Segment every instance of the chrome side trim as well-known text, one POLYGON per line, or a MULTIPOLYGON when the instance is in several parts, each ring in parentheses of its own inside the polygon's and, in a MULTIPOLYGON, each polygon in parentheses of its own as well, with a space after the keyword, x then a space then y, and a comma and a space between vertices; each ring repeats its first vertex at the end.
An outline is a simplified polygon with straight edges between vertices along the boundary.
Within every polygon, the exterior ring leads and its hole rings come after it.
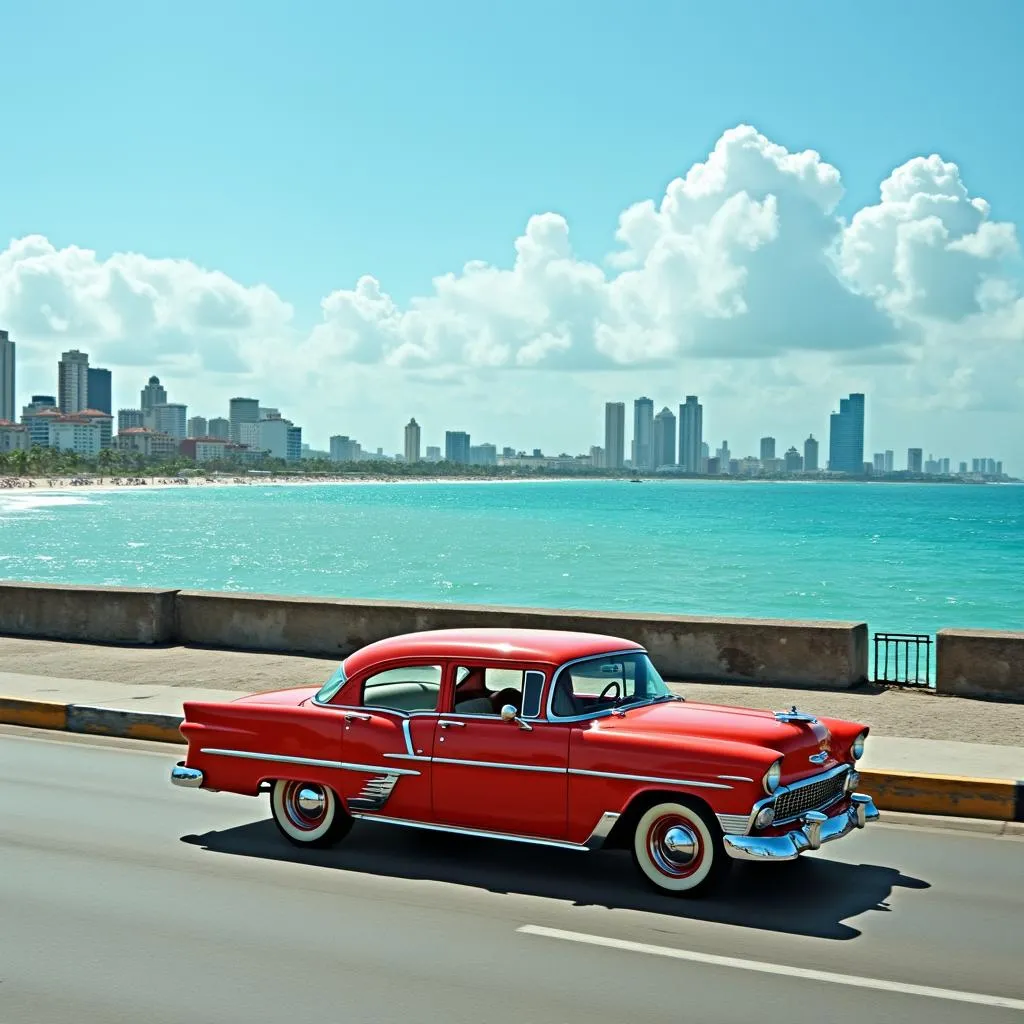
POLYGON ((172 769, 170 775, 170 780, 172 784, 186 788, 199 788, 203 785, 204 775, 202 771, 194 768, 185 767, 183 762, 178 762, 172 769))
POLYGON ((555 774, 566 774, 568 769, 550 766, 539 766, 520 764, 458 759, 454 759, 439 757, 433 757, 433 764, 447 764, 489 768, 555 774))
POLYGON ((496 839, 585 852, 589 852, 586 845, 557 840, 482 830, 465 827, 450 826, 382 816, 358 812, 351 815, 353 818, 424 830, 441 832, 474 837, 496 839))
POLYGON ((718 775, 717 778, 723 780, 751 783, 755 781, 754 779, 746 776, 730 775, 718 775))
POLYGON ((733 858, 746 861, 785 860, 794 860, 806 851, 817 849, 823 844, 844 837, 855 829, 865 827, 865 823, 879 819, 879 813, 870 797, 863 794, 852 794, 850 808, 832 817, 813 811, 804 814, 801 827, 779 836, 724 835, 725 850, 733 858))
POLYGON ((724 834, 742 835, 748 833, 748 816, 744 814, 717 814, 716 816, 724 834))
POLYGON ((232 750, 217 748, 203 748, 200 753, 218 756, 235 757, 247 759, 330 768, 367 773, 395 775, 411 775, 418 776, 420 772, 410 769, 395 768, 386 766, 378 766, 295 756, 232 750))
POLYGON ((583 845, 587 850, 596 851, 602 848, 614 826, 620 817, 620 812, 604 812, 588 838, 583 845))
POLYGON ((709 782, 638 775, 569 768, 568 774, 573 775, 617 779, 629 781, 647 782, 685 787, 724 790, 732 790, 732 786, 722 783, 709 782))
POLYGON ((406 747, 407 755, 414 756, 414 750, 411 735, 411 728, 410 719, 407 717, 401 720, 403 735, 406 747))
POLYGON ((392 774, 378 776, 369 780, 357 795, 348 799, 347 804, 349 809, 378 810, 385 805, 400 777, 392 774))
POLYGON ((432 760, 431 758, 425 755, 410 754, 404 753, 384 753, 382 756, 390 759, 428 762, 432 760))

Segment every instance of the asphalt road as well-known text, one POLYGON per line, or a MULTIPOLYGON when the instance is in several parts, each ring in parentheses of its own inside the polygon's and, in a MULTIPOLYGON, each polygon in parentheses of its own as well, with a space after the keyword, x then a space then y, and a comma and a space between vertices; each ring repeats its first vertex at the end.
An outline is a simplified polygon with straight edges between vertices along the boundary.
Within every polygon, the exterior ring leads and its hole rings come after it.
POLYGON ((670 900, 642 889, 627 856, 547 850, 359 824, 345 844, 330 852, 304 853, 285 845, 267 819, 266 801, 176 790, 166 780, 178 751, 150 745, 0 728, 0 1022, 4 1024, 96 1024, 190 1022, 301 1024, 314 1022, 658 1022, 840 1024, 878 1020, 950 1024, 1024 1021, 1024 839, 879 824, 794 865, 742 867, 719 898, 697 903, 670 900))

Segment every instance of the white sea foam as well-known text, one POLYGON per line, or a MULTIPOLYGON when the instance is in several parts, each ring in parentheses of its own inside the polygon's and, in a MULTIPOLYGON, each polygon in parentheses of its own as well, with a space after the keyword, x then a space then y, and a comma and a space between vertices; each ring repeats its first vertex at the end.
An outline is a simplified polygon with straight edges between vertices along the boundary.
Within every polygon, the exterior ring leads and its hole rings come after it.
POLYGON ((0 491, 0 514, 15 512, 26 512, 44 508, 93 504, 92 500, 84 495, 52 494, 35 492, 31 490, 23 491, 0 491))

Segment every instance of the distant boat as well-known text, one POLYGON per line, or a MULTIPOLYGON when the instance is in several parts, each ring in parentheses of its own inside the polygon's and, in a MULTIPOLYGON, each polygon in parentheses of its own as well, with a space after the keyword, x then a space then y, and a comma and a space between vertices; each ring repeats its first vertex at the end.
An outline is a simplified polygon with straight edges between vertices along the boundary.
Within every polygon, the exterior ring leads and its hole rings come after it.
POLYGON ((631 483, 641 483, 643 482, 641 478, 635 477, 630 480, 631 483))

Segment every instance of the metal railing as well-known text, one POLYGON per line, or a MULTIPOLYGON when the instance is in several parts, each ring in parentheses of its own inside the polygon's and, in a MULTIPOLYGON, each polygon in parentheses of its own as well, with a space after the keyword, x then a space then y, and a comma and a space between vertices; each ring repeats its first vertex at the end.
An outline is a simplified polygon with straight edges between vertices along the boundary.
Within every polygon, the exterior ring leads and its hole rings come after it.
POLYGON ((873 638, 874 646, 874 681, 880 683, 893 683, 901 685, 927 687, 931 685, 931 662, 933 641, 930 634, 876 633, 873 638))

